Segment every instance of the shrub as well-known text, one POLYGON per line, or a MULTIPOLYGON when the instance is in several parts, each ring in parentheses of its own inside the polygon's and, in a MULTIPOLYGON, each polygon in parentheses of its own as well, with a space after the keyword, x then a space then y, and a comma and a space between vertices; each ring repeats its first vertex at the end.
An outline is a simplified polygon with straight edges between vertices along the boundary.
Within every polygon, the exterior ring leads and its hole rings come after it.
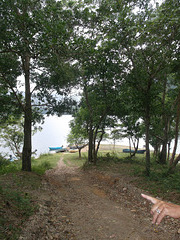
POLYGON ((10 162, 9 160, 8 160, 3 156, 2 155, 0 152, 0 169, 2 166, 6 166, 11 163, 10 162))
POLYGON ((38 174, 42 175, 43 173, 44 175, 45 171, 52 168, 51 163, 47 161, 43 161, 43 162, 37 165, 35 165, 33 166, 32 164, 32 170, 38 174))
POLYGON ((21 164, 18 162, 9 162, 9 163, 5 165, 5 164, 0 167, 0 175, 9 173, 13 173, 17 172, 21 170, 21 164))

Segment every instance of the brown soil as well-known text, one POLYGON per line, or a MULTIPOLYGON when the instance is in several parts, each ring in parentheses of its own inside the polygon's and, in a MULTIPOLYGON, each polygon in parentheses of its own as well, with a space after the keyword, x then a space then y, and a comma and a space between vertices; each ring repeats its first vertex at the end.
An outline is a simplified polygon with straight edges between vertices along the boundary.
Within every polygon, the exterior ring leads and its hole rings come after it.
POLYGON ((125 177, 108 175, 100 172, 95 169, 83 171, 76 167, 67 167, 61 159, 56 169, 47 171, 41 187, 37 193, 40 207, 39 211, 26 222, 23 232, 19 239, 34 240, 56 239, 63 240, 128 240, 175 240, 180 239, 180 234, 178 234, 179 224, 179 220, 175 220, 166 218, 160 226, 151 225, 151 216, 149 213, 150 205, 140 197, 141 190, 135 187, 131 183, 132 179, 126 179, 125 177))

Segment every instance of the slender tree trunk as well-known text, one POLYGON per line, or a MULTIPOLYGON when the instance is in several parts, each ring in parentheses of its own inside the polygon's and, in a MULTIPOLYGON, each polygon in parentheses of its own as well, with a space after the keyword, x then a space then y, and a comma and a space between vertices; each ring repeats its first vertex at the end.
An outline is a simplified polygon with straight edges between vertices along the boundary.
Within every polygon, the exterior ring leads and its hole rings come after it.
POLYGON ((169 164, 170 156, 170 142, 168 142, 167 155, 167 161, 169 164))
POLYGON ((136 142, 133 142, 134 148, 135 150, 134 153, 130 156, 133 157, 136 155, 139 145, 139 137, 137 140, 137 144, 136 142))
POLYGON ((88 132, 89 136, 89 140, 88 155, 88 163, 92 163, 93 161, 93 136, 94 132, 92 122, 93 110, 91 106, 89 101, 87 87, 85 82, 84 89, 84 93, 86 101, 86 104, 89 111, 90 116, 89 123, 89 128, 88 132))
POLYGON ((164 131, 163 131, 164 133, 162 145, 162 149, 159 156, 158 163, 162 164, 166 164, 167 154, 167 150, 168 134, 168 118, 167 114, 165 110, 165 103, 167 88, 167 78, 165 75, 164 77, 163 89, 162 102, 162 110, 163 108, 162 122, 164 126, 164 131))
POLYGON ((79 158, 81 158, 81 151, 84 147, 88 145, 89 144, 84 144, 84 145, 80 147, 76 146, 78 148, 79 154, 79 158))
POLYGON ((116 141, 114 137, 113 146, 113 150, 115 153, 115 146, 116 142, 115 144, 116 141))
POLYGON ((94 130, 93 135, 93 162, 95 166, 97 161, 96 150, 96 140, 97 134, 97 130, 98 129, 94 130))
POLYGON ((175 140, 173 152, 170 160, 170 168, 172 164, 173 165, 174 160, 176 152, 178 141, 179 130, 180 116, 180 90, 179 92, 177 106, 176 122, 175 131, 175 140))
POLYGON ((79 153, 79 158, 81 158, 81 148, 78 149, 79 153))
POLYGON ((99 127, 97 126, 94 132, 93 141, 94 145, 93 156, 94 165, 96 165, 97 161, 97 151, 98 143, 96 148, 96 143, 97 135, 99 127))
POLYGON ((149 141, 149 124, 148 126, 149 122, 147 119, 147 123, 145 124, 147 124, 146 129, 146 175, 149 176, 150 174, 150 156, 149 141))
POLYGON ((92 124, 90 124, 89 131, 89 140, 88 155, 88 162, 91 163, 93 162, 93 133, 92 124))
POLYGON ((180 160, 180 154, 179 154, 174 161, 170 166, 168 170, 168 173, 173 173, 175 170, 176 166, 180 160))
POLYGON ((166 138, 163 142, 162 150, 161 150, 159 158, 158 163, 162 164, 166 164, 167 154, 167 140, 166 138))
POLYGON ((31 147, 32 149, 31 142, 31 133, 32 115, 31 101, 30 84, 30 58, 27 54, 26 56, 22 58, 24 74, 25 74, 25 105, 24 124, 24 143, 22 155, 22 170, 27 171, 31 171, 31 147))
POLYGON ((146 175, 149 176, 150 176, 150 154, 149 143, 150 135, 149 131, 150 125, 150 111, 149 104, 147 104, 146 109, 145 127, 146 129, 145 128, 146 134, 146 144, 145 142, 146 148, 146 175))
POLYGON ((163 143, 161 152, 159 157, 159 161, 157 161, 161 164, 166 164, 167 160, 167 149, 168 139, 168 135, 169 127, 168 129, 169 122, 167 118, 167 116, 164 116, 165 119, 164 124, 165 127, 164 132, 163 143))
POLYGON ((105 133, 103 129, 102 132, 102 133, 99 140, 96 148, 95 157, 95 162, 94 162, 96 166, 97 160, 97 155, 99 150, 100 144, 103 138, 104 133, 105 133))
POLYGON ((131 149, 131 138, 129 136, 128 140, 129 138, 129 146, 130 154, 130 158, 132 156, 131 149))

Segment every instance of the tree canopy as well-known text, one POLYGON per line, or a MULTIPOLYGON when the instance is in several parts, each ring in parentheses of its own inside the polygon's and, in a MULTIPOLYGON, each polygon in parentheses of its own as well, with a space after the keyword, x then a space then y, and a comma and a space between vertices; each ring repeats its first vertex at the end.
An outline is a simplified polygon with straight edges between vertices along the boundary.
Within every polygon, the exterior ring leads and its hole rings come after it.
POLYGON ((139 0, 135 1, 127 0, 117 1, 113 0, 91 1, 66 1, 44 0, 40 1, 30 0, 26 1, 16 0, 7 1, 3 0, 1 4, 1 48, 0 56, 1 70, 0 95, 3 105, 1 120, 6 122, 6 117, 10 114, 24 113, 24 143, 22 160, 23 164, 22 170, 31 170, 31 129, 34 119, 40 119, 37 115, 37 110, 42 111, 42 105, 48 114, 56 114, 60 115, 65 111, 71 111, 74 100, 69 98, 73 87, 80 89, 82 97, 76 114, 73 129, 80 125, 80 119, 83 137, 88 138, 89 148, 89 161, 96 163, 98 147, 105 134, 107 128, 114 127, 117 120, 123 122, 126 126, 127 133, 136 138, 144 135, 146 144, 146 174, 149 175, 151 162, 149 144, 151 143, 156 151, 157 161, 162 164, 166 164, 168 157, 168 148, 172 139, 175 139, 174 151, 170 163, 170 168, 176 165, 179 160, 175 159, 175 155, 179 133, 180 112, 179 53, 179 1, 164 0, 161 4, 153 4, 148 0, 139 0), (18 90, 18 77, 22 75, 24 76, 24 93, 18 90), (142 121, 142 128, 135 123, 142 121), (12 113, 8 110, 12 104, 12 113))

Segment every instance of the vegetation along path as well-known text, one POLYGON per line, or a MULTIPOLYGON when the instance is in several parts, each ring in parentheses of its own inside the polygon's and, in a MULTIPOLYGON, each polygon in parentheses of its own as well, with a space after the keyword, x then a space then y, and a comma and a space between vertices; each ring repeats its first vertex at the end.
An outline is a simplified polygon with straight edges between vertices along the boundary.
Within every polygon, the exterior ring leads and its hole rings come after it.
POLYGON ((29 221, 25 225, 23 232, 19 239, 35 240, 40 239, 83 240, 104 240, 108 239, 119 240, 124 240, 128 239, 133 240, 152 240, 179 239, 178 228, 178 221, 170 219, 166 219, 160 226, 155 226, 151 224, 151 217, 149 213, 149 203, 145 202, 140 196, 141 190, 132 186, 127 179, 110 175, 105 175, 95 169, 85 171, 76 167, 64 165, 62 157, 56 168, 47 171, 41 187, 38 191, 39 202, 40 208, 36 215, 30 217, 29 221))

